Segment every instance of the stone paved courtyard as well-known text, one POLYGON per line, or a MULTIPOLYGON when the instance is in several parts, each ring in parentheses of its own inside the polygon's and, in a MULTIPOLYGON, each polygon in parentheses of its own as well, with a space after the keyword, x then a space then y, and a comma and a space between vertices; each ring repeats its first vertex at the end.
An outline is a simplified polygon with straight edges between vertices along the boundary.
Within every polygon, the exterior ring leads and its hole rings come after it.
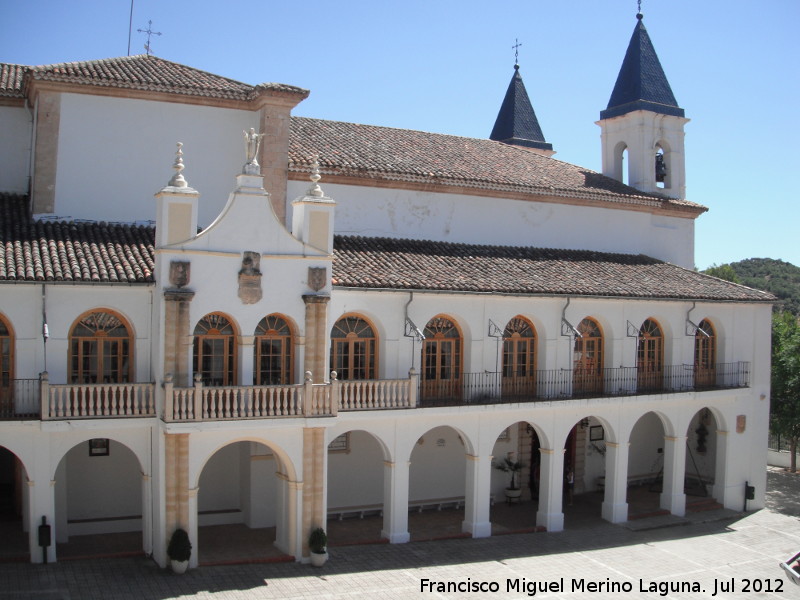
POLYGON ((17 563, 0 563, 0 600, 125 599, 189 598, 223 600, 255 599, 418 598, 529 598, 532 585, 547 583, 549 592, 535 591, 538 598, 800 598, 800 587, 791 584, 777 564, 800 550, 800 477, 771 468, 766 510, 741 515, 726 511, 704 510, 679 523, 659 516, 632 521, 628 527, 599 522, 558 533, 513 534, 481 539, 456 539, 408 543, 403 545, 374 544, 331 548, 331 561, 320 569, 297 563, 270 563, 204 567, 179 577, 142 557, 72 560, 46 566, 17 563), (486 591, 436 591, 439 584, 482 585, 486 591), (600 587, 600 591, 589 591, 592 584, 600 587))

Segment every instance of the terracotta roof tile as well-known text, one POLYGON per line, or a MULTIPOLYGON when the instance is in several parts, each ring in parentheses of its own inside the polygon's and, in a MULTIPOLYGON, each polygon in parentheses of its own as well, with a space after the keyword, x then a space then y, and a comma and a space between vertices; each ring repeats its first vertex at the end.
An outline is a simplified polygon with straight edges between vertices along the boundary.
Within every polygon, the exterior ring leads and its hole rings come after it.
POLYGON ((342 287, 544 295, 605 296, 617 297, 758 302, 770 302, 776 300, 771 294, 732 283, 689 270, 645 256, 576 250, 544 249, 524 247, 490 246, 382 238, 367 238, 356 236, 335 236, 332 284, 342 287))
POLYGON ((314 156, 318 155, 322 173, 386 181, 403 181, 445 186, 451 186, 562 197, 579 198, 650 207, 680 209, 698 214, 708 209, 695 203, 642 192, 596 172, 535 153, 525 149, 486 139, 469 138, 409 130, 299 117, 292 117, 290 135, 289 166, 290 171, 307 173, 314 156))
POLYGON ((116 58, 26 67, 15 65, 0 65, 0 74, 7 74, 8 83, 0 79, 0 93, 5 89, 14 90, 16 95, 24 93, 24 82, 22 75, 29 73, 29 77, 41 81, 51 81, 96 86, 171 93, 181 95, 240 100, 251 100, 265 90, 308 96, 308 91, 298 87, 277 83, 264 83, 254 86, 166 60, 152 55, 136 55, 116 58))
POLYGON ((28 199, 23 196, 0 193, 0 281, 53 281, 123 283, 153 283, 154 228, 132 225, 43 221, 29 220, 27 209, 28 199))
POLYGON ((23 85, 23 78, 25 74, 30 68, 26 66, 6 63, 0 63, 0 97, 23 97, 22 89, 23 85))

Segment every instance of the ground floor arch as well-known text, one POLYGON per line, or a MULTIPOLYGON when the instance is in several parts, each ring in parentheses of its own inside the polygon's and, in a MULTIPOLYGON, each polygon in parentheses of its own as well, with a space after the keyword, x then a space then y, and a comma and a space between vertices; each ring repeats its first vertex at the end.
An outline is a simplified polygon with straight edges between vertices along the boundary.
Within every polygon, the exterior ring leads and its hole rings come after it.
POLYGON ((59 555, 82 555, 103 553, 113 555, 127 555, 146 552, 150 544, 150 496, 149 479, 144 476, 139 458, 129 446, 113 438, 89 438, 76 443, 62 455, 55 468, 53 492, 55 515, 55 540, 59 555))
POLYGON ((289 498, 287 468, 278 448, 264 441, 239 440, 226 443, 212 452, 200 469, 195 490, 194 515, 189 516, 197 531, 189 533, 196 542, 196 551, 192 554, 197 564, 220 564, 245 556, 267 560, 289 555, 295 539, 296 513, 289 498))
POLYGON ((392 503, 391 484, 392 470, 382 442, 370 432, 357 429, 336 435, 328 444, 327 510, 328 514, 329 542, 332 546, 380 540, 386 538, 391 526, 392 503), (369 516, 379 516, 383 519, 364 519, 369 516))
POLYGON ((0 446, 0 538, 4 542, 0 547, 0 559, 7 560, 29 560, 30 552, 27 533, 29 529, 28 518, 28 491, 27 487, 28 476, 24 465, 17 455, 7 448, 0 446))

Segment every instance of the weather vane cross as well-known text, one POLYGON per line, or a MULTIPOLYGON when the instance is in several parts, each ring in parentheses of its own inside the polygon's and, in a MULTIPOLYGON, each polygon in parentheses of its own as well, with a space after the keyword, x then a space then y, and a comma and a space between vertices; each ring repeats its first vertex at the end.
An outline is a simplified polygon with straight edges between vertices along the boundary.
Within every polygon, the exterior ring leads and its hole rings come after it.
POLYGON ((511 47, 515 50, 515 64, 518 64, 518 49, 522 44, 523 43, 519 43, 517 38, 515 38, 515 45, 511 47))
POLYGON ((640 14, 641 14, 641 5, 642 1, 641 0, 637 0, 637 4, 638 8, 637 13, 640 14))
POLYGON ((160 32, 156 32, 151 29, 152 24, 152 20, 148 20, 148 27, 146 30, 140 29, 136 30, 140 33, 147 33, 147 41, 145 45, 146 53, 148 56, 151 55, 151 51, 150 42, 151 35, 157 35, 159 36, 163 34, 160 32))

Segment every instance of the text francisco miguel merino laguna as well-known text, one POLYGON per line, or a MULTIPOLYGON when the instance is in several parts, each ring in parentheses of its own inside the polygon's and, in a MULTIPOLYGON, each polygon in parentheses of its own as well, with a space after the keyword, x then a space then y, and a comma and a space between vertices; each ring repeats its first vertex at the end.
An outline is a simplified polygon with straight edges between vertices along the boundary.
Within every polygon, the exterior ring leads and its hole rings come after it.
MULTIPOLYGON (((531 597, 541 593, 652 593, 665 596, 671 593, 705 593, 706 591, 698 581, 648 581, 641 579, 634 581, 591 580, 577 578, 567 579, 563 577, 547 581, 531 580, 524 578, 506 579, 505 586, 498 582, 467 579, 456 581, 441 581, 424 578, 420 580, 420 592, 455 593, 523 593, 531 597)), ((720 593, 734 592, 737 588, 744 592, 756 591, 763 592, 783 592, 783 580, 778 578, 772 579, 742 579, 738 581, 732 579, 714 580, 714 587, 712 597, 720 593)))

